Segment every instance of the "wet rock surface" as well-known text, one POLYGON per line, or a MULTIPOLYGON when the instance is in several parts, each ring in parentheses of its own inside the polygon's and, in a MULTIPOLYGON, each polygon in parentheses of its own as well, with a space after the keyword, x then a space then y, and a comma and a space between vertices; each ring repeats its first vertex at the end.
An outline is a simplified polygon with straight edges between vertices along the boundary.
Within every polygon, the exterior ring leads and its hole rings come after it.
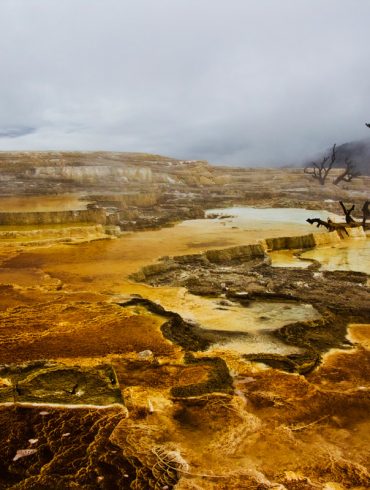
MULTIPOLYGON (((269 333, 276 336, 285 343, 302 349, 302 353, 285 356, 265 353, 246 355, 247 359, 262 362, 274 367, 304 374, 313 370, 319 362, 323 353, 333 348, 345 348, 351 345, 346 338, 348 324, 354 322, 370 323, 369 288, 367 284, 368 276, 364 273, 333 271, 316 272, 315 264, 309 269, 280 268, 268 266, 266 258, 259 264, 238 257, 231 261, 228 252, 219 252, 217 262, 208 260, 202 256, 188 256, 185 262, 182 258, 165 259, 155 275, 152 270, 148 277, 143 270, 143 275, 151 285, 168 285, 187 288, 192 294, 228 298, 246 308, 250 306, 251 301, 261 300, 278 301, 294 302, 313 305, 321 314, 321 318, 315 321, 291 323, 269 333), (165 267, 169 260, 172 267, 165 267)), ((204 338, 204 331, 198 327, 187 326, 187 330, 199 339, 203 339, 197 350, 209 347, 209 343, 220 341, 212 337, 214 332, 206 330, 207 343, 204 338)), ((184 347, 184 340, 179 339, 181 328, 175 328, 177 336, 172 334, 170 327, 165 327, 165 333, 184 347)), ((192 350, 196 345, 189 337, 188 345, 192 350)), ((228 306, 227 301, 221 300, 226 310, 228 306)), ((235 332, 231 334, 241 337, 241 333, 235 332)), ((248 343, 248 334, 243 339, 248 343)), ((221 335, 227 332, 216 332, 221 335)))
POLYGON ((135 462, 124 456, 121 449, 108 440, 110 435, 122 417, 120 409, 109 409, 97 411, 83 409, 76 411, 51 408, 46 409, 34 408, 13 407, 9 408, 0 408, 0 447, 1 455, 0 488, 25 489, 35 488, 42 489, 63 489, 84 488, 93 490, 99 488, 128 488, 135 479, 140 463, 135 467, 135 462), (28 456, 14 461, 14 457, 19 448, 32 448, 35 452, 28 456))

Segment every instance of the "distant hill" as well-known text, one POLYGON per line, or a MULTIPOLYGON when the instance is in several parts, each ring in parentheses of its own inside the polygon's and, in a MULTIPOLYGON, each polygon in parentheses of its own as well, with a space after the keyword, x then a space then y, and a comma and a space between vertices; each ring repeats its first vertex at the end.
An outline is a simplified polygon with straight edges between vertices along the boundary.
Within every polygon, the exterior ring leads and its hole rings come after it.
MULTIPOLYGON (((347 157, 351 159, 356 164, 356 168, 360 171, 363 176, 370 176, 370 137, 365 139, 359 140, 337 145, 336 150, 336 161, 335 168, 345 167, 344 162, 347 157)), ((307 158, 303 166, 309 165, 314 161, 319 162, 323 156, 331 154, 332 147, 328 147, 326 150, 319 153, 314 156, 307 158)))
MULTIPOLYGON (((366 139, 345 143, 337 146, 336 151, 337 155, 336 162, 336 167, 344 166, 344 162, 346 157, 350 158, 356 165, 356 168, 360 171, 362 175, 370 175, 370 138, 366 138, 366 139)), ((307 162, 309 163, 313 160, 318 161, 321 157, 319 156, 314 159, 311 159, 307 162)), ((326 155, 332 150, 329 148, 325 152, 326 155)))
POLYGON ((337 146, 337 158, 338 162, 344 162, 345 158, 347 157, 353 160, 362 175, 370 175, 370 137, 362 140, 347 143, 337 146))

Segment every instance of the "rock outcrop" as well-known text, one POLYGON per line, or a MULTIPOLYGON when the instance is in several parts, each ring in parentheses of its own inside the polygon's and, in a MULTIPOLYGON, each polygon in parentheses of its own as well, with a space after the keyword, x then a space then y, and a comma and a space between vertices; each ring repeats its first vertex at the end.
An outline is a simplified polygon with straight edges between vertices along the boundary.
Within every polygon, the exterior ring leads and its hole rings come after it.
POLYGON ((185 202, 202 203, 209 207, 233 202, 256 203, 274 202, 274 206, 302 206, 304 201, 309 202, 314 210, 316 201, 327 198, 338 200, 347 198, 353 189, 358 199, 367 193, 370 177, 360 177, 349 183, 343 183, 340 187, 330 184, 321 187, 300 169, 256 169, 213 166, 204 161, 185 161, 163 156, 135 153, 101 152, 0 152, 0 195, 24 195, 51 194, 83 191, 91 194, 100 195, 99 200, 124 202, 128 205, 148 206, 154 205, 153 194, 160 198, 170 191, 177 203, 185 202), (140 198, 142 203, 135 204, 135 194, 147 197, 140 198), (125 195, 117 199, 110 196, 125 195))

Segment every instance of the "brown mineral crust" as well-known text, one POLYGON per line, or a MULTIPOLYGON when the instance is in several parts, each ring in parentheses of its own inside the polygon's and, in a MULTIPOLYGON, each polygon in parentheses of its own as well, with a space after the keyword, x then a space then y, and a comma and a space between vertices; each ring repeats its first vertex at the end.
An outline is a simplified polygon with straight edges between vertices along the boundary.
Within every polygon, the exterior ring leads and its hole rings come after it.
POLYGON ((15 289, 12 285, 0 285, 0 311, 15 307, 22 305, 31 304, 35 302, 20 290, 15 289))
POLYGON ((55 489, 59 490, 81 488, 88 490, 118 488, 127 488, 135 478, 137 470, 123 454, 121 450, 109 441, 110 434, 122 417, 120 409, 90 410, 82 409, 72 410, 49 408, 31 408, 11 407, 0 409, 0 452, 2 456, 0 464, 0 488, 25 489, 55 489), (37 451, 33 454, 13 462, 17 449, 33 448, 37 451))
POLYGON ((64 296, 63 292, 57 292, 52 287, 51 291, 41 289, 36 286, 32 288, 23 288, 16 285, 0 285, 0 290, 2 294, 0 296, 0 311, 6 311, 7 309, 11 309, 15 306, 24 307, 33 307, 42 304, 50 304, 54 303, 67 305, 70 303, 79 303, 83 302, 88 303, 94 303, 101 302, 104 297, 98 293, 81 291, 76 293, 68 293, 68 296, 64 296))
POLYGON ((0 366, 0 374, 3 386, 0 385, 0 398, 1 404, 7 405, 11 404, 24 406, 49 404, 62 406, 83 407, 87 406, 104 407, 115 405, 123 405, 122 395, 113 366, 103 363, 88 367, 82 367, 74 365, 68 365, 47 361, 37 361, 21 364, 0 366))
MULTIPOLYGON (((189 474, 183 474, 179 484, 180 488, 192 488, 189 482, 198 482, 202 488, 229 488, 245 488, 236 482, 244 481, 246 488, 273 488, 278 482, 289 488, 321 488, 325 482, 331 481, 343 484, 345 488, 365 488, 369 477, 367 468, 370 440, 365 435, 369 427, 366 415, 369 409, 369 401, 366 395, 359 397, 357 392, 323 391, 320 386, 298 375, 293 375, 276 370, 258 371, 254 368, 245 366, 244 371, 235 381, 235 386, 244 396, 216 395, 177 399, 174 408, 173 421, 168 425, 170 432, 167 436, 181 447, 189 462, 195 461, 189 474), (243 474, 245 480, 239 480, 243 474)), ((358 365, 356 370, 350 365, 355 380, 359 370, 361 358, 357 358, 358 365)), ((343 364, 345 359, 339 358, 336 365, 343 364)), ((342 356, 357 355, 349 353, 342 356)))
POLYGON ((0 333, 1 337, 0 358, 0 363, 18 363, 31 360, 42 359, 55 359, 61 357, 77 358, 82 357, 102 357, 112 354, 119 354, 143 351, 150 348, 156 356, 164 355, 171 356, 176 352, 176 348, 168 341, 164 339, 160 331, 161 320, 152 315, 135 315, 116 305, 105 303, 73 302, 67 303, 55 300, 49 303, 10 308, 0 313, 0 333))
POLYGON ((368 350, 370 350, 370 345, 369 330, 370 324, 350 324, 348 329, 349 331, 349 339, 354 343, 359 344, 363 347, 368 350))
POLYGON ((114 360, 114 367, 120 384, 125 387, 138 386, 149 389, 169 390, 175 383, 178 387, 201 383, 207 380, 211 367, 206 364, 185 366, 181 364, 161 363, 161 364, 149 361, 136 361, 130 360, 124 361, 114 360))
POLYGON ((307 269, 272 267, 265 264, 250 267, 249 263, 242 261, 227 264, 227 268, 204 261, 199 261, 196 255, 181 264, 181 268, 173 267, 170 271, 163 267, 157 274, 153 274, 145 280, 151 285, 162 285, 185 286, 195 294, 202 294, 202 289, 208 294, 218 295, 223 292, 233 298, 241 291, 248 293, 249 299, 295 299, 343 312, 347 310, 355 315, 357 309, 359 316, 370 317, 370 309, 368 305, 369 289, 366 285, 367 275, 361 272, 327 271, 320 273, 307 269), (341 296, 337 297, 340 290, 341 296))
POLYGON ((197 380, 197 382, 192 384, 182 384, 179 386, 172 387, 171 394, 174 397, 189 397, 200 396, 209 393, 232 393, 232 380, 227 365, 223 359, 216 357, 199 357, 195 358, 192 354, 186 354, 184 360, 186 364, 198 366, 210 366, 209 372, 206 380, 197 380))
MULTIPOLYGON (((369 425, 367 416, 370 406, 366 391, 360 392, 357 383, 368 381, 368 374, 360 374, 365 360, 361 351, 331 355, 331 371, 347 372, 348 380, 347 386, 338 386, 338 380, 326 383, 326 363, 306 379, 302 376, 289 374, 274 370, 258 372, 246 369, 240 377, 235 379, 235 386, 246 398, 246 411, 254 414, 263 424, 251 439, 245 438, 240 442, 234 457, 242 457, 243 454, 256 464, 267 478, 286 485, 284 471, 292 470, 312 480, 314 486, 323 481, 334 481, 343 484, 347 487, 367 485, 369 475, 367 468, 370 441, 367 436, 369 425)), ((188 413, 187 420, 193 420, 193 414, 188 413)), ((292 481, 286 488, 295 488, 292 481)))
MULTIPOLYGON (((319 369, 309 374, 307 378, 309 381, 321 387, 321 390, 332 391, 355 392, 352 390, 357 390, 359 395, 363 392, 366 396, 369 380, 369 374, 366 368, 369 364, 370 360, 370 350, 365 349, 360 345, 353 350, 347 352, 335 351, 326 355, 323 363, 319 369)), ((369 337, 369 333, 367 333, 367 338, 369 337)))
MULTIPOLYGON (((321 422, 335 427, 339 418, 343 419, 343 424, 350 427, 355 423, 360 423, 366 419, 370 404, 366 391, 358 390, 352 380, 347 382, 347 386, 325 383, 324 374, 326 370, 324 365, 307 381, 304 377, 285 373, 277 370, 270 370, 267 375, 263 373, 253 375, 254 379, 244 387, 239 387, 251 402, 258 416, 270 418, 276 423, 283 423, 299 429, 300 426, 321 422)), ((355 358, 357 363, 363 361, 362 357, 358 352, 351 354, 349 353, 345 356, 355 358)), ((335 365, 338 370, 340 363, 349 362, 344 358, 340 358, 335 365)), ((347 369, 351 369, 352 358, 347 369)), ((357 369, 355 374, 356 378, 359 370, 357 369)))

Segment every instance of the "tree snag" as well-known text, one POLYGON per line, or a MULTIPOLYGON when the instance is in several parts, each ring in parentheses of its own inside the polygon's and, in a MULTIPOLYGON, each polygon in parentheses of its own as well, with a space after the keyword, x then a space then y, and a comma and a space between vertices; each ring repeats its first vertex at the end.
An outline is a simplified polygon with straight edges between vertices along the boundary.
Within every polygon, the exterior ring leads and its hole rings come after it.
POLYGON ((355 163, 347 157, 345 159, 345 167, 343 171, 333 182, 336 186, 337 185, 342 181, 349 182, 354 178, 360 176, 361 174, 357 169, 356 171, 356 167, 355 163))
MULTIPOLYGON (((324 226, 330 232, 338 230, 342 230, 348 235, 349 235, 347 229, 346 231, 346 227, 351 226, 347 224, 348 223, 335 223, 329 218, 325 221, 318 218, 308 218, 306 221, 311 224, 317 223, 316 224, 317 227, 324 226)), ((354 224, 353 226, 362 226, 360 225, 354 224)))
POLYGON ((345 215, 346 223, 335 223, 329 218, 325 221, 318 218, 308 218, 306 221, 311 224, 316 224, 317 227, 324 226, 329 232, 333 231, 340 230, 344 231, 347 235, 349 235, 346 228, 361 227, 361 226, 365 227, 366 222, 367 218, 370 218, 370 201, 365 202, 362 209, 363 213, 363 221, 361 222, 355 220, 351 215, 355 208, 354 204, 349 208, 347 209, 343 202, 339 200, 339 203, 345 215))
POLYGON ((356 221, 352 218, 351 214, 354 210, 355 209, 355 205, 354 204, 350 207, 352 208, 347 209, 342 201, 339 201, 340 206, 341 206, 343 211, 345 215, 346 222, 347 224, 356 223, 356 221))
POLYGON ((304 168, 304 173, 311 175, 315 179, 319 181, 321 185, 324 185, 329 173, 333 166, 336 159, 336 144, 334 144, 332 148, 331 153, 323 158, 321 162, 317 163, 318 162, 312 162, 312 167, 308 166, 304 168))

